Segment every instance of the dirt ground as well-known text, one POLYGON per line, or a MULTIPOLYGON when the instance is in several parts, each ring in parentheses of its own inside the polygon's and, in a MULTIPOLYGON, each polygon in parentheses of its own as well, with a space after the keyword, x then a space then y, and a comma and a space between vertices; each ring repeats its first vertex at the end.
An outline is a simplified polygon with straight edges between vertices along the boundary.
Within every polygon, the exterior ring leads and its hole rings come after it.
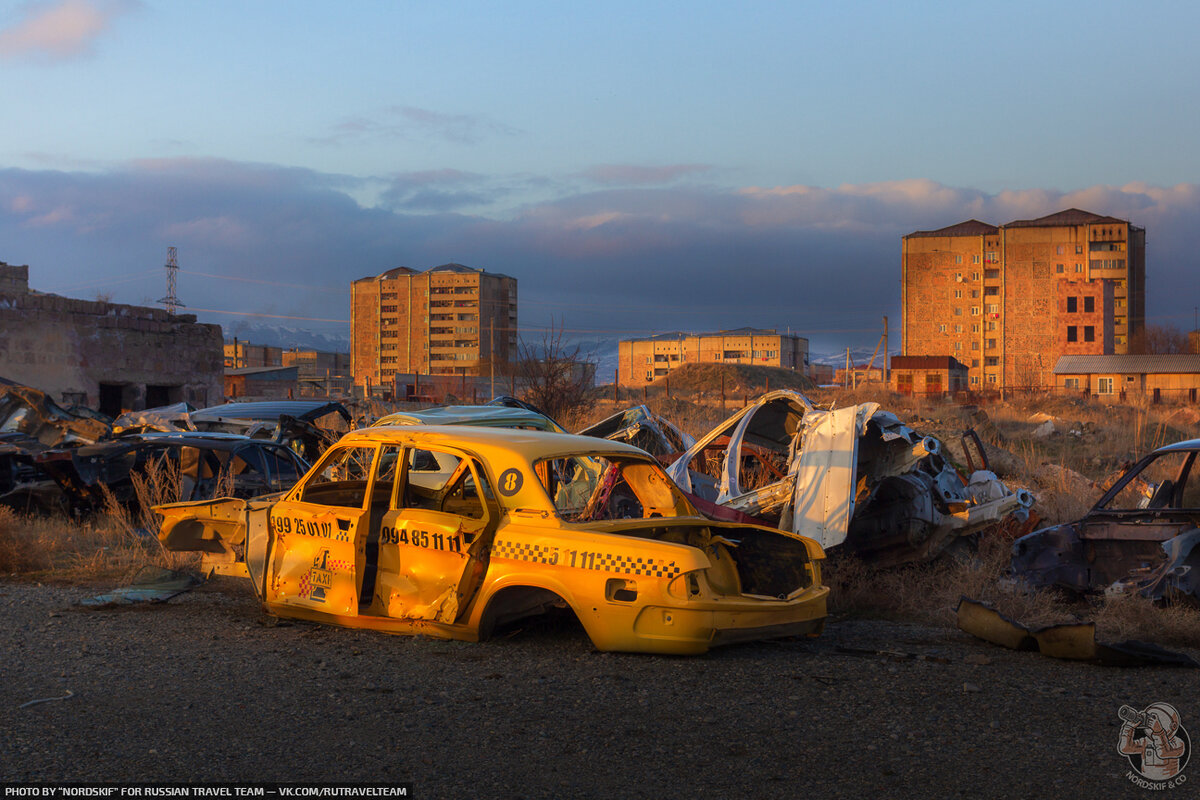
MULTIPOLYGON (((5 654, 0 693, 0 776, 7 781, 409 780, 420 798, 959 796, 1145 796, 1128 778, 1129 761, 1117 752, 1119 706, 1168 702, 1179 708, 1184 726, 1200 734, 1200 669, 1111 669, 1004 650, 950 629, 866 619, 833 619, 821 638, 738 645, 691 658, 596 653, 574 622, 540 623, 477 645, 296 624, 275 624, 260 612, 247 587, 226 578, 164 604, 127 610, 87 611, 76 601, 111 586, 54 586, 0 579, 0 652, 5 654), (20 707, 31 700, 65 696, 70 698, 20 707), (919 658, 878 655, 880 649, 919 658)), ((1200 783, 1200 759, 1183 771, 1200 783)), ((1186 785, 1173 796, 1193 795, 1186 785)))

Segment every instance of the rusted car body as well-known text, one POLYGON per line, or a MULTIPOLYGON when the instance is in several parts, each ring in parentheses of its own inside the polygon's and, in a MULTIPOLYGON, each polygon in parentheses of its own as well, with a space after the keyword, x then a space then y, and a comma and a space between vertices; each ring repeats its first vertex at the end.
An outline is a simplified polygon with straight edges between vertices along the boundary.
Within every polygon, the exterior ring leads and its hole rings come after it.
POLYGON ((1081 520, 1036 531, 1014 541, 1011 566, 1015 579, 1030 587, 1054 586, 1080 592, 1138 593, 1151 598, 1182 596, 1200 598, 1200 464, 1200 438, 1161 447, 1129 468, 1081 520))
POLYGON ((202 551, 208 564, 248 576, 265 608, 273 614, 388 632, 467 640, 484 639, 497 626, 556 607, 571 608, 597 649, 687 654, 734 641, 821 632, 828 590, 820 582, 821 547, 810 539, 761 526, 720 523, 702 518, 649 455, 629 445, 592 438, 542 432, 455 426, 389 426, 353 431, 336 444, 291 491, 281 496, 245 501, 231 499, 160 506, 163 546, 170 550, 202 551))

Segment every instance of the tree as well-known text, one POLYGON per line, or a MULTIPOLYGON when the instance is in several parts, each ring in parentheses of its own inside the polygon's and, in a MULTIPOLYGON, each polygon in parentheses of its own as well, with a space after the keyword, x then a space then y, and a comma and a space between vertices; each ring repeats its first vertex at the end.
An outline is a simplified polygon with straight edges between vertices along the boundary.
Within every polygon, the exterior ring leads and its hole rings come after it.
POLYGON ((1129 350, 1130 354, 1164 354, 1185 353, 1189 352, 1187 335, 1182 331, 1172 326, 1146 325, 1142 330, 1131 336, 1129 350))
POLYGON ((523 387, 522 399, 538 407, 547 415, 556 420, 567 420, 587 404, 587 392, 594 380, 593 365, 584 358, 578 345, 572 347, 565 341, 561 319, 557 329, 552 322, 539 343, 531 344, 522 340, 518 348, 519 360, 516 373, 523 387))

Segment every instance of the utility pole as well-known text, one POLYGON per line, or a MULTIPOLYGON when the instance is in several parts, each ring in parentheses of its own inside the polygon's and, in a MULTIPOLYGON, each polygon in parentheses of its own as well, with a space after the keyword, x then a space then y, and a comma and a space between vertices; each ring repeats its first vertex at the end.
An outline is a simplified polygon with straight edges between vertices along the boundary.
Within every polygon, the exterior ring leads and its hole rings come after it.
POLYGON ((164 266, 167 271, 167 295, 159 300, 158 303, 164 304, 169 315, 174 316, 178 307, 187 307, 181 303, 176 295, 178 265, 177 258, 177 248, 169 245, 167 262, 164 266))
POLYGON ((489 315, 489 354, 490 376, 490 397, 495 398, 495 368, 494 331, 494 316, 489 315))
POLYGON ((885 386, 890 386, 890 381, 889 372, 890 368, 889 363, 889 321, 886 315, 883 318, 884 332, 883 330, 884 344, 883 377, 885 386))

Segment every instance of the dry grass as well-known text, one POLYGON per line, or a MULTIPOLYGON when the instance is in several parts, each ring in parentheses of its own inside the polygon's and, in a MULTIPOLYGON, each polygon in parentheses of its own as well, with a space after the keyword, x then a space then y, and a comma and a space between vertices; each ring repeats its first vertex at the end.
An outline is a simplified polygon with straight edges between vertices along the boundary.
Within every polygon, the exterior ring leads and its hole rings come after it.
POLYGON ((143 565, 150 564, 172 568, 191 566, 191 559, 182 559, 163 550, 156 539, 135 534, 106 516, 92 522, 77 522, 64 517, 22 516, 0 507, 0 574, 19 575, 36 578, 67 581, 118 580, 129 576, 143 565))

